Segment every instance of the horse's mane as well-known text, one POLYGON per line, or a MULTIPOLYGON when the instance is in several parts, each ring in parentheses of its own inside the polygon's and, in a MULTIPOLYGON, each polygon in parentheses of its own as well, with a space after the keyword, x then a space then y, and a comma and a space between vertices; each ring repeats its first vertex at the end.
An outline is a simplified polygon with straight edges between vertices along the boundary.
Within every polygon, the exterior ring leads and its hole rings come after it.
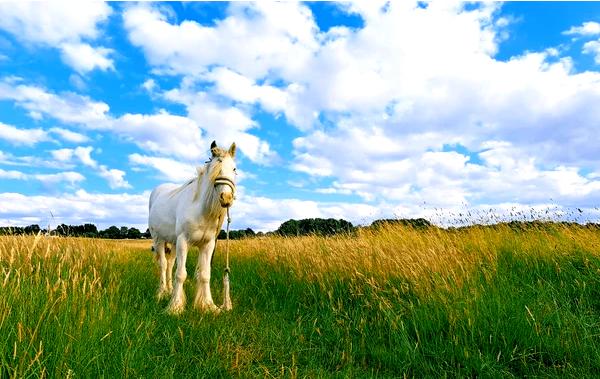
MULTIPOLYGON (((171 197, 175 196, 194 183, 196 184, 192 201, 196 201, 200 195, 202 180, 206 177, 211 183, 215 181, 220 172, 220 168, 222 164, 220 160, 214 161, 212 169, 208 175, 204 175, 208 172, 210 165, 213 161, 213 158, 207 162, 205 166, 197 167, 197 175, 180 186, 171 191, 170 195, 171 197)), ((210 206, 214 201, 215 191, 209 191, 208 194, 204 200, 206 206, 210 206)), ((220 148, 214 148, 213 153, 215 157, 222 157, 228 153, 220 148)))
POLYGON ((196 177, 190 179, 186 182, 180 186, 176 188, 171 191, 170 196, 171 197, 175 196, 191 185, 195 182, 197 182, 197 186, 194 193, 194 201, 197 198, 201 181, 207 168, 203 167, 197 167, 196 169, 197 173, 196 177))

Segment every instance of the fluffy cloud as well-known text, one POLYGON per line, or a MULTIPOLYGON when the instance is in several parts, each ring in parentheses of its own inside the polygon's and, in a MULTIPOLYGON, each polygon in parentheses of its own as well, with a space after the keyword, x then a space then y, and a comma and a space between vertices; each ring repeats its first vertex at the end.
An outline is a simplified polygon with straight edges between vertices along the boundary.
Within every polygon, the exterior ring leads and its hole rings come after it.
POLYGON ((63 182, 73 185, 86 179, 85 177, 79 173, 71 171, 49 174, 27 174, 19 171, 13 170, 6 170, 0 169, 0 178, 4 179, 21 180, 36 180, 41 182, 45 184, 57 184, 63 182))
POLYGON ((174 156, 188 160, 197 161, 206 157, 210 146, 202 137, 202 131, 194 121, 189 118, 162 112, 154 115, 132 114, 126 114, 115 120, 113 125, 114 131, 137 145, 144 150, 174 156))
POLYGON ((68 142, 77 143, 84 143, 89 141, 89 137, 86 136, 80 133, 74 132, 70 130, 62 128, 55 127, 48 130, 51 132, 59 136, 63 140, 68 142))
MULTIPOLYGON (((580 173, 580 167, 597 167, 600 163, 593 150, 600 141, 595 127, 600 111, 594 104, 600 101, 600 74, 594 72, 574 73, 569 57, 550 59, 549 52, 529 53, 504 62, 494 59, 500 32, 494 20, 495 7, 480 6, 476 11, 466 11, 460 6, 447 7, 436 3, 422 9, 411 5, 391 3, 385 12, 375 8, 363 9, 361 3, 351 5, 350 10, 361 14, 365 21, 364 29, 345 30, 326 40, 306 71, 303 96, 312 100, 307 109, 320 113, 335 127, 319 128, 294 141, 295 159, 291 167, 315 177, 328 177, 334 180, 333 186, 319 189, 320 193, 357 194, 367 201, 385 200, 403 204, 425 202, 449 207, 455 204, 473 204, 488 200, 538 203, 551 199, 569 204, 589 204, 599 197, 598 180, 580 173), (458 146, 469 152, 471 156, 447 150, 458 146), (413 35, 419 35, 418 43, 410 40, 413 35), (391 41, 387 36, 398 36, 391 41)), ((291 96, 291 101, 304 101, 291 96)))
POLYGON ((100 48, 94 48, 86 43, 65 43, 61 45, 62 58, 64 62, 80 73, 85 73, 93 70, 97 68, 103 71, 110 69, 114 69, 113 61, 107 56, 113 52, 111 49, 99 47, 100 48))
POLYGON ((112 12, 112 8, 104 2, 69 3, 65 2, 49 3, 25 2, 14 3, 2 2, 0 6, 0 13, 2 17, 0 21, 0 28, 6 30, 24 43, 54 47, 60 49, 65 63, 83 74, 96 68, 103 70, 113 67, 113 61, 106 56, 111 51, 102 47, 95 48, 88 44, 80 42, 84 39, 94 40, 100 35, 98 24, 106 21, 112 12))
POLYGON ((72 169, 73 165, 69 163, 63 161, 59 161, 55 159, 46 159, 43 157, 34 156, 32 155, 16 156, 10 153, 0 151, 0 164, 11 166, 15 166, 32 167, 40 168, 40 167, 57 169, 68 170, 72 169))
POLYGON ((255 78, 263 77, 274 69, 283 72, 293 72, 297 67, 301 67, 318 45, 315 37, 316 25, 309 9, 301 3, 233 3, 227 8, 228 16, 223 20, 216 21, 215 27, 204 26, 194 21, 187 20, 177 24, 170 23, 166 13, 157 8, 146 5, 136 5, 127 8, 123 14, 124 24, 131 42, 142 49, 150 63, 166 72, 175 74, 198 75, 205 73, 208 66, 217 65, 229 67, 243 75, 255 78))
POLYGON ((43 88, 31 85, 21 84, 22 78, 6 77, 0 81, 0 100, 9 100, 13 101, 20 107, 28 111, 30 116, 35 119, 40 119, 44 117, 51 117, 64 123, 73 124, 86 128, 93 129, 100 129, 110 127, 107 123, 109 120, 108 115, 109 107, 106 103, 93 101, 88 97, 72 93, 65 93, 60 95, 50 92, 43 88))
POLYGON ((256 124, 242 108, 234 106, 225 106, 217 103, 210 94, 203 92, 196 92, 191 88, 185 87, 168 91, 163 95, 166 99, 186 105, 188 113, 188 118, 192 120, 210 136, 224 145, 235 141, 241 151, 251 160, 258 163, 269 163, 278 157, 270 148, 269 144, 249 132, 256 124))
POLYGON ((594 55, 594 59, 597 64, 600 64, 600 40, 595 40, 597 41, 589 41, 585 43, 583 47, 583 51, 584 53, 594 55))
POLYGON ((592 21, 590 22, 585 22, 580 26, 573 26, 568 30, 562 33, 568 35, 574 35, 589 36, 600 35, 600 23, 592 21))
POLYGON ((20 129, 13 126, 5 124, 0 121, 0 139, 8 141, 17 145, 23 145, 32 146, 40 142, 49 140, 50 138, 44 130, 40 129, 20 129))
POLYGON ((0 169, 0 178, 5 179, 25 180, 27 179, 27 175, 19 171, 13 170, 6 170, 0 169))
POLYGON ((28 176, 27 178, 32 178, 40 181, 46 184, 54 184, 62 182, 66 182, 73 185, 86 179, 80 173, 68 171, 70 172, 64 172, 49 174, 37 174, 28 176))
MULTIPOLYGON (((574 35, 580 37, 592 37, 600 35, 600 23, 593 21, 588 22, 584 22, 581 26, 573 26, 562 34, 570 35, 574 35)), ((593 55, 596 63, 600 65, 600 40, 595 40, 586 42, 583 46, 583 53, 593 55)))
POLYGON ((126 172, 122 170, 116 169, 110 169, 103 165, 99 165, 97 169, 98 169, 98 175, 107 180, 108 184, 111 189, 116 189, 123 188, 127 189, 133 187, 125 179, 126 172))
POLYGON ((96 170, 97 174, 108 182, 110 189, 127 188, 131 188, 131 185, 126 181, 124 177, 126 173, 124 171, 117 169, 110 169, 104 165, 99 165, 98 162, 91 157, 91 152, 95 149, 91 146, 85 147, 80 146, 74 149, 60 149, 51 151, 52 156, 58 161, 63 162, 71 162, 75 158, 85 166, 96 170))
POLYGON ((119 225, 136 226, 144 231, 147 224, 147 212, 149 192, 137 194, 92 194, 83 190, 79 190, 74 193, 65 193, 57 197, 44 195, 30 196, 14 193, 0 193, 0 202, 4 205, 0 210, 0 223, 6 225, 25 225, 33 223, 37 223, 45 227, 50 223, 52 228, 61 223, 72 224, 94 223, 101 228, 105 228, 111 225, 119 225))
POLYGON ((139 169, 140 166, 150 167, 155 169, 161 173, 161 177, 172 182, 182 182, 188 180, 196 175, 196 168, 192 165, 179 162, 172 159, 161 157, 154 157, 142 155, 136 153, 129 156, 129 162, 139 169))

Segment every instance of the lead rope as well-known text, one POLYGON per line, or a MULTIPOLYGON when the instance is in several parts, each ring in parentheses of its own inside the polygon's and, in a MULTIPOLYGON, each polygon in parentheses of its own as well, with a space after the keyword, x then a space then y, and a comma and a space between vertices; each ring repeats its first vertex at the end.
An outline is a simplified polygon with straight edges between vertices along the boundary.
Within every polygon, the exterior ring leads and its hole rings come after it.
POLYGON ((226 265, 224 273, 223 281, 224 295, 223 304, 221 308, 226 311, 232 310, 232 305, 230 297, 229 276, 230 271, 229 262, 229 231, 231 220, 229 213, 229 208, 227 208, 227 216, 226 239, 226 265))

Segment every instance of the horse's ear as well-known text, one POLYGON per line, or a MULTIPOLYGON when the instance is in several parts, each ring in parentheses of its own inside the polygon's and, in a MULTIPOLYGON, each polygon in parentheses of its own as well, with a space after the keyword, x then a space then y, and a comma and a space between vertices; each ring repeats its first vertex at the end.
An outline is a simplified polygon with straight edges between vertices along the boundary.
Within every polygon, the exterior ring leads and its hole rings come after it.
POLYGON ((228 151, 228 153, 232 158, 235 157, 236 147, 235 141, 230 147, 228 151))
POLYGON ((211 153, 213 157, 216 156, 217 146, 216 142, 214 139, 210 146, 211 152, 211 153))

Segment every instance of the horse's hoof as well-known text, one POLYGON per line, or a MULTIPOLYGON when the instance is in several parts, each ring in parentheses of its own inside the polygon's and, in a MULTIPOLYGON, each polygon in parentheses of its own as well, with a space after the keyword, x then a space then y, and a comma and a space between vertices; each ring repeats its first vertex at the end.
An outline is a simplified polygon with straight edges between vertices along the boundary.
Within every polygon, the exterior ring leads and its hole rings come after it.
POLYGON ((160 301, 166 298, 170 295, 170 293, 169 291, 165 289, 166 290, 159 290, 156 295, 157 300, 160 301))
POLYGON ((204 312, 212 313, 216 314, 220 313, 221 309, 214 304, 210 303, 212 304, 197 304, 196 307, 199 311, 204 312))
POLYGON ((229 304, 230 305, 223 304, 219 309, 220 311, 227 312, 232 310, 232 306, 229 304))
POLYGON ((176 304, 178 303, 170 303, 166 309, 166 312, 171 315, 179 315, 184 311, 185 305, 182 303, 176 304))

